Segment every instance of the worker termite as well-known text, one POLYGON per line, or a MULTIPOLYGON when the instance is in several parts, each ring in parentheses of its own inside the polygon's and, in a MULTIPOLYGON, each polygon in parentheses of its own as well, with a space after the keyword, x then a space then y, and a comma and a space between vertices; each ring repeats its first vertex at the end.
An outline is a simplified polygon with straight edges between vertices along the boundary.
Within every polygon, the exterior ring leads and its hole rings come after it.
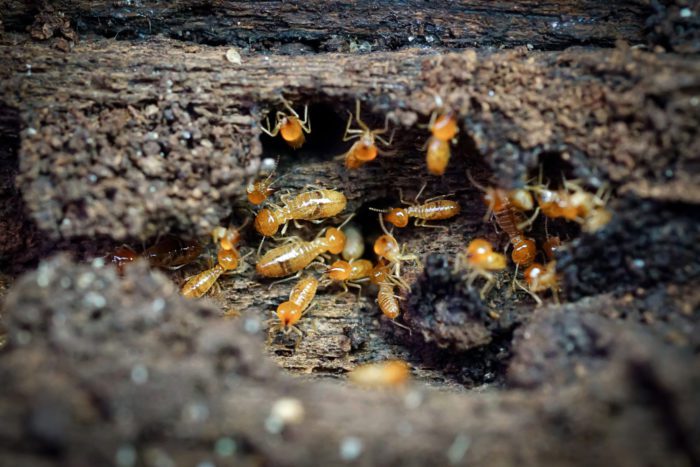
POLYGON ((345 236, 341 230, 342 226, 350 220, 351 216, 337 228, 331 227, 324 230, 318 235, 325 234, 309 242, 296 238, 289 238, 286 243, 267 252, 256 264, 256 270, 259 275, 265 277, 285 277, 302 270, 312 262, 315 258, 324 253, 340 254, 345 246, 345 236))
POLYGON ((283 97, 281 101, 289 112, 288 114, 282 111, 277 111, 275 119, 276 120, 275 127, 271 129, 268 116, 266 117, 267 127, 261 126, 261 130, 273 138, 279 133, 286 142, 294 149, 298 149, 304 144, 305 140, 304 132, 311 133, 311 126, 308 117, 308 104, 304 108, 304 120, 302 121, 299 115, 283 97))
POLYGON ((379 289, 376 301, 382 313, 396 325, 405 329, 411 332, 411 330, 395 321, 400 314, 399 296, 395 295, 394 287, 398 286, 406 290, 410 290, 409 286, 398 276, 393 276, 388 265, 381 259, 371 271, 369 276, 372 283, 378 285, 379 289))
POLYGON ((220 226, 213 229, 212 232, 212 241, 224 250, 232 250, 236 248, 241 239, 241 230, 247 225, 249 218, 238 228, 231 227, 225 228, 220 226))
MULTIPOLYGON (((449 219, 459 214, 460 210, 460 206, 456 201, 440 199, 448 195, 440 196, 428 199, 422 204, 418 204, 418 200, 427 185, 425 183, 416 196, 414 202, 408 202, 404 200, 402 191, 399 189, 400 197, 400 201, 409 206, 405 208, 392 208, 383 216, 386 221, 397 227, 402 228, 407 226, 410 218, 414 218, 414 222, 416 226, 429 227, 436 227, 445 228, 442 226, 435 226, 427 223, 428 221, 449 219)), ((384 212, 376 209, 372 209, 376 211, 384 212)))
POLYGON ((325 283, 338 282, 343 288, 343 293, 347 293, 350 286, 358 289, 358 294, 361 289, 360 282, 365 282, 369 281, 370 275, 374 267, 370 260, 363 259, 357 259, 349 262, 342 260, 338 260, 330 265, 326 272, 327 282, 325 283))
POLYGON ((189 279, 182 287, 181 294, 188 298, 199 298, 206 294, 212 287, 223 273, 227 271, 233 271, 238 267, 240 256, 236 249, 229 250, 219 249, 217 256, 217 262, 213 267, 202 272, 189 279))
POLYGON ((360 101, 356 99, 356 107, 355 120, 360 129, 351 129, 353 115, 350 113, 348 121, 343 138, 344 142, 359 138, 342 157, 345 159, 346 168, 351 169, 357 168, 366 163, 375 159, 378 154, 386 154, 387 152, 378 149, 375 140, 382 143, 386 146, 390 146, 393 139, 393 131, 388 141, 378 135, 385 134, 388 130, 388 115, 385 119, 385 124, 383 129, 370 130, 360 117, 360 101))
POLYGON ((400 263, 403 261, 413 261, 419 264, 419 258, 413 254, 406 254, 405 251, 406 244, 400 247, 398 242, 395 238, 386 228, 381 214, 379 214, 379 221, 384 234, 376 239, 373 247, 375 254, 381 258, 385 258, 392 265, 395 272, 395 275, 400 277, 400 263))
POLYGON ((584 231, 590 233, 601 229, 611 220, 612 214, 605 208, 606 202, 605 190, 601 189, 595 194, 584 191, 575 180, 563 180, 564 188, 559 190, 549 190, 546 186, 540 185, 534 189, 540 209, 547 218, 561 218, 581 224, 584 231))
POLYGON ((275 327, 270 328, 270 338, 274 332, 281 332, 287 334, 291 331, 295 332, 299 335, 296 343, 297 345, 303 336, 302 332, 295 324, 308 312, 311 302, 315 296, 318 285, 318 281, 312 276, 305 276, 293 287, 288 300, 279 305, 272 321, 278 322, 275 327))
POLYGON ((250 203, 257 206, 263 203, 275 190, 271 186, 283 178, 282 176, 275 180, 272 179, 279 161, 279 157, 272 170, 264 179, 252 182, 247 186, 247 197, 250 203))
POLYGON ((429 126, 432 135, 427 142, 426 163, 429 173, 440 176, 443 175, 449 162, 451 156, 450 141, 455 142, 458 129, 456 120, 451 112, 438 115, 437 112, 433 112, 429 126))
MULTIPOLYGON (((472 184, 484 192, 484 201, 487 207, 486 219, 493 215, 498 225, 509 237, 513 250, 511 254, 511 258, 516 265, 525 267, 530 265, 534 261, 536 254, 536 245, 534 240, 525 236, 522 230, 523 224, 528 224, 535 219, 533 218, 522 223, 520 213, 512 205, 511 199, 506 191, 499 188, 483 187, 474 180, 469 171, 467 171, 467 175, 472 184)), ((522 198, 517 200, 519 204, 523 202, 522 198)))
POLYGON ((525 270, 524 275, 528 288, 527 290, 540 306, 542 302, 537 293, 551 289, 557 303, 559 286, 558 281, 558 276, 556 272, 556 260, 551 260, 545 266, 539 263, 534 263, 525 270))
POLYGON ((283 206, 274 206, 262 209, 255 218, 255 229, 264 236, 272 236, 276 234, 280 226, 284 226, 282 231, 283 235, 290 220, 308 220, 312 221, 335 216, 345 209, 347 202, 345 195, 338 191, 326 189, 318 189, 301 193, 290 199, 286 197, 282 197, 283 206))
POLYGON ((493 251, 492 245, 486 240, 482 238, 476 238, 471 241, 466 250, 466 254, 462 253, 457 256, 457 260, 455 266, 455 270, 460 270, 463 262, 466 266, 468 273, 467 279, 470 286, 478 277, 482 277, 487 280, 480 292, 482 300, 493 286, 496 280, 493 273, 505 269, 506 265, 506 260, 504 255, 493 251))
POLYGON ((410 378, 410 370, 409 366, 406 362, 398 360, 391 360, 382 362, 365 364, 357 367, 350 372, 348 376, 349 381, 357 385, 372 388, 385 388, 401 386, 407 383, 410 378))

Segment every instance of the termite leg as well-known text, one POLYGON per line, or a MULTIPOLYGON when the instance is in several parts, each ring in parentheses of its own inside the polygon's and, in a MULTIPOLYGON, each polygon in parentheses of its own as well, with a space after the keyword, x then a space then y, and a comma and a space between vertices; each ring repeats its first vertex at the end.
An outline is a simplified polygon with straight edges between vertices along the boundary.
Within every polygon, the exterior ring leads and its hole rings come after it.
POLYGON ((268 286, 268 290, 272 288, 275 285, 293 280, 297 279, 301 276, 303 271, 298 271, 297 273, 291 276, 273 282, 268 286))

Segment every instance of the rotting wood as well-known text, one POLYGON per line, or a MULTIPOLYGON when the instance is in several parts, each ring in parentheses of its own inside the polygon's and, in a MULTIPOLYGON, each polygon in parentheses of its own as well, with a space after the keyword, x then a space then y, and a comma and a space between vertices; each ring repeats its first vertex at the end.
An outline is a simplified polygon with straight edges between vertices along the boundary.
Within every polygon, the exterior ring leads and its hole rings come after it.
MULTIPOLYGON (((229 213, 232 199, 241 195, 246 177, 255 173, 262 150, 257 125, 263 112, 277 105, 281 93, 296 103, 308 102, 326 105, 331 122, 321 130, 341 135, 344 121, 357 96, 370 100, 362 109, 377 121, 381 112, 389 112, 404 129, 398 129, 395 148, 402 157, 384 158, 378 162, 389 179, 400 183, 424 172, 420 146, 426 132, 416 124, 426 121, 435 104, 431 91, 437 92, 462 115, 460 141, 453 160, 485 161, 495 171, 494 184, 517 185, 535 173, 539 162, 555 155, 564 170, 594 185, 607 181, 653 195, 672 183, 680 201, 698 203, 698 174, 692 169, 700 142, 694 130, 699 118, 694 110, 700 66, 698 60, 654 55, 630 49, 552 52, 513 51, 478 54, 472 51, 440 56, 417 50, 367 55, 263 56, 247 57, 241 66, 226 62, 224 47, 186 46, 163 39, 139 45, 105 41, 79 45, 68 55, 32 43, 18 47, 6 42, 2 50, 9 62, 2 72, 5 104, 19 109, 23 127, 19 181, 29 210, 39 226, 53 238, 104 235, 117 239, 152 237, 169 230, 203 235, 229 213), (66 166, 63 172, 50 168, 66 166)), ((351 200, 379 198, 386 195, 382 178, 373 170, 360 170, 347 177, 339 162, 329 172, 316 162, 343 152, 343 145, 324 136, 326 140, 310 152, 316 166, 303 167, 309 178, 349 190, 351 200)), ((463 178, 456 161, 445 179, 446 187, 463 178)), ((295 165, 288 150, 282 166, 295 165)), ((297 156, 306 161, 308 152, 300 150, 297 156)))
MULTIPOLYGON (((540 49, 560 49, 575 45, 610 46, 620 39, 634 44, 644 42, 645 20, 654 11, 642 1, 607 2, 596 0, 535 1, 531 0, 518 2, 480 0, 452 2, 390 1, 378 3, 370 0, 326 2, 322 0, 289 3, 281 1, 253 2, 175 0, 165 3, 153 0, 134 2, 104 2, 97 0, 62 0, 51 2, 52 7, 71 19, 80 34, 94 33, 111 38, 141 38, 159 34, 176 39, 214 45, 227 44, 254 51, 272 50, 278 53, 297 54, 317 52, 345 52, 395 49, 412 46, 458 48, 487 46, 508 47, 530 45, 540 49)), ((4 1, 4 21, 8 30, 20 30, 40 11, 38 3, 15 0, 4 1)))

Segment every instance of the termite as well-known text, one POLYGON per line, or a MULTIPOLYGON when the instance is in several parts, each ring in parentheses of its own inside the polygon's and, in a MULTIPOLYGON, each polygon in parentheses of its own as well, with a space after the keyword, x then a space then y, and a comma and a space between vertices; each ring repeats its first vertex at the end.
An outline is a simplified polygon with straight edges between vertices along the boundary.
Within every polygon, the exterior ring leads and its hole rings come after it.
POLYGON ((302 270, 310 264, 315 258, 324 253, 341 254, 345 244, 345 236, 339 228, 331 227, 325 230, 325 235, 308 242, 295 238, 288 239, 287 243, 268 251, 256 264, 256 270, 259 275, 265 277, 285 277, 302 270))
POLYGON ((395 238, 386 228, 381 214, 379 214, 379 221, 384 234, 376 239, 373 247, 375 254, 381 258, 385 258, 393 266, 396 276, 400 276, 400 263, 403 261, 413 261, 419 264, 419 258, 413 254, 406 254, 405 251, 406 244, 400 247, 398 242, 395 238))
POLYGON ((231 227, 225 228, 220 226, 213 229, 212 234, 212 238, 213 242, 223 249, 228 250, 232 250, 236 248, 241 239, 241 230, 247 225, 249 218, 238 228, 231 227))
POLYGON ((217 256, 217 264, 210 268, 196 275, 188 280, 183 286, 180 293, 187 298, 199 298, 206 294, 212 287, 224 272, 234 270, 238 267, 240 256, 238 252, 234 249, 231 250, 219 249, 217 256))
POLYGON ((399 228, 407 227, 410 218, 414 218, 414 222, 416 226, 429 227, 443 227, 427 224, 428 221, 448 219, 460 214, 460 205, 455 201, 442 199, 445 195, 431 198, 422 204, 418 204, 418 200, 427 185, 424 184, 415 198, 414 202, 408 202, 404 200, 402 191, 399 189, 400 197, 400 201, 409 206, 405 208, 391 208, 384 216, 384 220, 399 228))
POLYGON ((359 138, 342 157, 345 159, 346 168, 351 169, 357 168, 363 164, 373 160, 380 154, 386 153, 378 149, 375 140, 380 142, 386 146, 390 146, 393 139, 393 131, 388 141, 378 135, 385 134, 388 130, 388 115, 385 119, 385 124, 383 129, 370 130, 360 117, 360 101, 356 99, 356 109, 355 120, 360 129, 351 129, 353 115, 350 113, 348 121, 343 138, 344 142, 359 138))
POLYGON ((596 194, 587 192, 580 187, 576 181, 564 180, 564 188, 559 190, 550 190, 543 186, 533 189, 536 193, 539 206, 544 215, 550 218, 561 218, 581 224, 584 231, 589 232, 594 232, 605 226, 612 219, 612 214, 605 207, 606 202, 603 188, 596 194))
POLYGON ((439 115, 435 112, 432 113, 429 128, 432 134, 427 143, 426 163, 429 173, 440 176, 443 175, 449 162, 451 156, 450 143, 456 141, 456 135, 458 131, 457 121, 451 112, 444 113, 439 115))
POLYGON ((362 386, 372 388, 385 388, 401 386, 407 383, 410 377, 410 370, 409 366, 406 362, 398 360, 391 360, 382 362, 365 364, 357 367, 349 373, 348 378, 352 383, 362 386))
POLYGON ((346 237, 346 243, 342 253, 343 260, 349 261, 359 259, 364 255, 365 245, 364 239, 360 230, 355 224, 351 224, 344 228, 344 233, 346 237))
POLYGON ((466 264, 468 272, 468 284, 471 285, 478 277, 482 277, 487 280, 480 292, 482 300, 493 286, 496 280, 493 273, 505 269, 506 265, 506 260, 504 255, 493 251, 492 245, 486 240, 482 238, 476 238, 471 241, 466 250, 466 254, 458 254, 455 266, 456 271, 462 268, 462 263, 466 264))
POLYGON ((318 281, 312 276, 305 276, 293 287, 288 300, 279 305, 275 314, 276 326, 270 329, 270 337, 273 333, 282 331, 286 336, 291 330, 299 334, 297 345, 303 336, 302 331, 295 325, 301 318, 309 310, 309 306, 315 296, 318 285, 318 281))
POLYGON ((395 295, 394 287, 397 286, 406 290, 410 290, 410 287, 398 276, 393 276, 388 265, 381 259, 370 272, 370 281, 379 287, 377 298, 376 300, 380 309, 385 316, 390 319, 393 323, 410 331, 406 326, 400 324, 395 321, 400 314, 399 296, 395 295))
POLYGON ((155 267, 175 269, 179 268, 194 261, 201 253, 203 249, 203 245, 200 241, 196 240, 183 241, 174 236, 168 236, 142 252, 141 256, 147 259, 150 265, 155 267))
POLYGON ((511 254, 511 258, 516 265, 526 267, 530 265, 534 261, 536 254, 536 245, 534 241, 523 234, 522 228, 523 224, 529 224, 534 218, 534 217, 524 223, 520 222, 521 218, 519 212, 513 206, 507 192, 499 188, 484 187, 479 184, 472 178, 471 173, 467 171, 468 177, 472 183, 484 193, 483 199, 487 207, 486 219, 493 215, 498 225, 509 237, 513 250, 511 254))
POLYGON ((264 179, 253 182, 250 183, 247 188, 247 197, 250 203, 256 206, 262 204, 269 196, 273 194, 275 190, 271 187, 274 183, 279 181, 282 177, 275 180, 272 179, 279 161, 279 156, 272 170, 264 179))
POLYGON ((543 292, 550 289, 558 303, 558 292, 559 288, 558 281, 558 277, 556 271, 556 260, 551 260, 545 266, 539 263, 534 263, 524 271, 524 277, 528 287, 528 291, 540 306, 543 303, 537 295, 538 292, 543 292))
POLYGON ((326 189, 320 189, 301 193, 290 199, 286 197, 281 198, 284 204, 282 207, 277 206, 262 209, 255 218, 255 229, 264 236, 272 236, 276 234, 280 226, 284 225, 282 233, 286 232, 286 225, 291 220, 317 220, 335 216, 345 209, 347 202, 345 195, 338 191, 326 189))
POLYGON ((357 259, 349 262, 342 260, 338 260, 332 263, 326 272, 329 283, 331 281, 340 283, 344 290, 343 293, 348 293, 348 286, 356 288, 361 292, 361 286, 358 282, 364 282, 368 281, 374 267, 370 260, 363 259, 357 259))
POLYGON ((294 149, 298 149, 304 144, 305 140, 304 132, 311 133, 311 126, 308 117, 308 104, 304 108, 304 118, 303 122, 298 114, 284 98, 282 98, 283 104, 289 112, 289 114, 277 110, 275 120, 276 120, 275 127, 270 129, 269 117, 266 117, 267 127, 261 126, 261 130, 273 138, 279 133, 286 142, 294 149))

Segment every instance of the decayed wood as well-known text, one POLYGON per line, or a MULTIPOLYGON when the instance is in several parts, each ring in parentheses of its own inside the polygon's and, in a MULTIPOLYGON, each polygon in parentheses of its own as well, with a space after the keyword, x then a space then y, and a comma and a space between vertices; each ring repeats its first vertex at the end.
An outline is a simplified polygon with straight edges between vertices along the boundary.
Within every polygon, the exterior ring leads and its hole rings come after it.
MULTIPOLYGON (((485 46, 508 47, 529 44, 537 48, 559 49, 573 45, 611 46, 618 38, 634 43, 644 42, 645 20, 653 12, 645 2, 630 0, 612 3, 596 0, 576 1, 572 0, 539 2, 477 1, 444 2, 392 1, 378 3, 370 0, 347 2, 308 1, 291 3, 281 1, 261 2, 237 2, 222 0, 204 3, 194 0, 178 0, 165 3, 153 0, 137 2, 104 2, 93 0, 63 0, 51 2, 53 8, 71 18, 80 33, 96 33, 108 37, 131 38, 161 34, 174 38, 215 45, 230 44, 255 50, 271 49, 291 53, 384 50, 417 45, 456 48, 485 46)), ((4 21, 8 29, 22 30, 39 10, 39 3, 14 0, 4 1, 4 21)))
MULTIPOLYGON (((369 100, 362 111, 379 126, 382 112, 392 114, 399 129, 394 147, 402 157, 384 158, 371 170, 361 170, 347 177, 339 161, 331 172, 310 167, 309 177, 348 189, 354 202, 386 196, 386 187, 381 175, 413 187, 410 175, 424 176, 421 147, 426 131, 419 126, 435 107, 433 92, 462 115, 461 147, 455 149, 455 158, 469 157, 489 164, 495 175, 494 182, 506 186, 521 183, 535 172, 540 161, 557 155, 567 170, 595 186, 607 178, 633 191, 670 200, 699 202, 697 174, 692 168, 700 142, 693 129, 698 117, 694 107, 700 65, 696 60, 656 56, 635 50, 544 52, 515 51, 479 54, 474 51, 437 57, 417 50, 372 55, 246 56, 240 66, 225 61, 225 47, 189 46, 163 40, 137 45, 106 41, 81 44, 69 55, 33 43, 18 47, 6 40, 2 51, 8 59, 2 74, 5 103, 19 109, 25 132, 22 142, 19 179, 27 206, 40 227, 56 238, 103 234, 117 239, 150 237, 172 229, 203 235, 228 214, 232 200, 243 191, 245 177, 255 172, 261 150, 258 125, 263 113, 279 105, 280 94, 300 105, 306 102, 321 104, 330 109, 321 128, 327 141, 308 151, 315 161, 343 153, 346 146, 338 143, 347 113, 359 97, 369 100)), ((452 169, 447 176, 464 182, 463 173, 452 169)), ((293 159, 283 158, 283 167, 291 167, 293 159)))
MULTIPOLYGON (((543 310, 520 336, 521 357, 517 362, 517 377, 523 385, 539 377, 539 389, 462 393, 438 391, 416 384, 373 392, 330 381, 310 383, 286 376, 263 359, 259 349, 260 335, 249 319, 222 321, 216 311, 199 303, 182 299, 168 279, 137 264, 120 280, 114 270, 92 265, 77 265, 58 257, 21 280, 7 300, 11 342, 0 354, 0 372, 4 389, 0 404, 0 442, 3 459, 15 465, 89 465, 134 459, 151 466, 168 459, 180 466, 209 461, 224 465, 285 465, 354 463, 358 465, 421 465, 436 463, 460 465, 589 465, 602 458, 619 465, 657 464, 692 465, 698 461, 698 379, 700 375, 697 360, 665 349, 636 325, 628 326, 591 314, 543 310), (559 384, 554 392, 545 386, 550 382, 559 384)), ((627 307, 605 297, 591 307, 627 307)))

